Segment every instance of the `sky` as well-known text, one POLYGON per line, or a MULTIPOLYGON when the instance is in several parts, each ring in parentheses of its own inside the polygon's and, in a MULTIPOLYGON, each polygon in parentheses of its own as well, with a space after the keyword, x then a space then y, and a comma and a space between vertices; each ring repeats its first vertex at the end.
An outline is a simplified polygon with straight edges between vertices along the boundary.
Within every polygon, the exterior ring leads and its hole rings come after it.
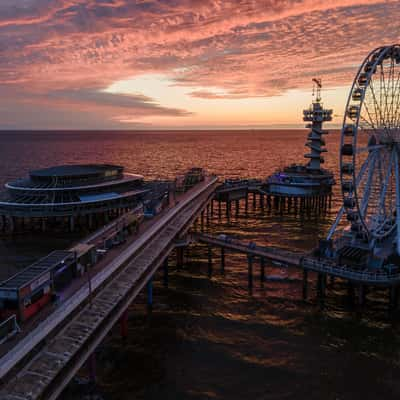
POLYGON ((400 42, 400 2, 384 0, 95 0, 0 0, 0 129, 249 129, 303 127, 302 112, 312 102, 312 77, 322 78, 324 106, 334 109, 333 125, 340 125, 348 92, 358 67, 369 51, 378 46, 400 42))

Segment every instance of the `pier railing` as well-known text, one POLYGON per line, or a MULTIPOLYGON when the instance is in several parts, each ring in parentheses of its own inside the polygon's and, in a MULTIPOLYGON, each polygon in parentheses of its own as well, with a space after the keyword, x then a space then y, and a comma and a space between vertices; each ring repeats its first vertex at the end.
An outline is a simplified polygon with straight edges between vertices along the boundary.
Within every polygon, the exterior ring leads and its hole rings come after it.
POLYGON ((17 334, 20 330, 19 326, 18 326, 15 314, 13 315, 12 315, 0 324, 0 344, 1 344, 5 342, 9 339, 17 334))
POLYGON ((394 286, 400 284, 400 273, 392 273, 380 270, 375 271, 367 270, 356 270, 348 266, 338 265, 335 261, 331 261, 326 259, 319 259, 312 257, 308 254, 302 254, 292 251, 279 248, 258 246, 251 242, 247 244, 239 240, 227 237, 223 238, 216 237, 211 235, 197 233, 192 235, 195 240, 212 245, 223 247, 253 256, 265 258, 282 263, 288 266, 293 266, 346 279, 357 282, 375 285, 394 286))
POLYGON ((324 273, 343 278, 364 283, 368 283, 376 285, 382 284, 385 285, 395 285, 400 283, 400 273, 390 273, 383 271, 377 271, 363 270, 357 271, 347 266, 340 266, 333 262, 326 260, 319 260, 305 256, 302 260, 302 264, 303 268, 313 270, 317 272, 324 273))

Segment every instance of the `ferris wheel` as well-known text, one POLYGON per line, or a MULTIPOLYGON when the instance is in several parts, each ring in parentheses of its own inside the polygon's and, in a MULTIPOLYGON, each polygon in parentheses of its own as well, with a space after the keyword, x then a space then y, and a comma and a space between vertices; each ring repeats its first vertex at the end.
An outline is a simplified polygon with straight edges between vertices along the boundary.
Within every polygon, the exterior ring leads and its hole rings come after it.
POLYGON ((399 176, 400 144, 400 45, 378 47, 366 57, 355 77, 347 102, 341 135, 340 172, 343 200, 342 213, 346 214, 352 230, 356 237, 371 244, 397 234, 397 250, 400 254, 400 180, 399 176))

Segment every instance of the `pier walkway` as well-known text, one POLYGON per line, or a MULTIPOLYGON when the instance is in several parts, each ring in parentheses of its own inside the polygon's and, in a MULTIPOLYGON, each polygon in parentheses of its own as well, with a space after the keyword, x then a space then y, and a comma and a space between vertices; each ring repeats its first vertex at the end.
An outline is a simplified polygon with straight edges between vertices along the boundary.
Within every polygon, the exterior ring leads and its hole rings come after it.
POLYGON ((259 246, 254 243, 248 243, 227 237, 217 237, 201 233, 196 233, 192 235, 194 241, 212 246, 218 247, 245 254, 249 257, 257 257, 279 263, 284 266, 298 267, 306 271, 313 271, 317 273, 345 279, 355 283, 375 286, 394 287, 400 285, 400 272, 394 273, 390 273, 380 270, 375 271, 364 269, 355 269, 345 265, 339 265, 333 260, 315 257, 309 254, 296 252, 274 247, 266 246, 259 246))
POLYGON ((300 266, 303 255, 302 253, 297 253, 274 247, 258 246, 253 243, 251 244, 235 239, 228 238, 224 239, 210 235, 204 234, 196 233, 192 235, 194 240, 198 242, 227 249, 236 252, 246 254, 249 256, 265 258, 288 266, 300 266))
POLYGON ((145 285, 151 283, 152 276, 174 248, 176 240, 186 233, 194 221, 207 206, 212 199, 217 182, 216 177, 211 177, 195 187, 149 229, 116 257, 111 260, 108 265, 91 278, 90 284, 83 287, 58 307, 51 315, 0 359, 0 378, 4 378, 12 369, 14 378, 5 383, 0 392, 0 399, 5 400, 14 400, 55 399, 112 328, 145 285), (31 353, 36 353, 29 361, 23 362, 31 353))

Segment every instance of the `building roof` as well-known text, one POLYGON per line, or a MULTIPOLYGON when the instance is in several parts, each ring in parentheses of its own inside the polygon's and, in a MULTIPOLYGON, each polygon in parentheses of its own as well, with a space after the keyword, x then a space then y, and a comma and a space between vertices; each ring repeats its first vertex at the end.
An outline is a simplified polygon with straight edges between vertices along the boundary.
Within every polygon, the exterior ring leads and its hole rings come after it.
POLYGON ((52 252, 48 255, 42 258, 21 271, 5 281, 0 283, 0 289, 19 289, 27 285, 47 272, 49 272, 60 264, 68 260, 75 260, 75 254, 73 251, 57 250, 52 252))
POLYGON ((69 181, 71 182, 61 184, 55 180, 47 181, 37 181, 27 178, 23 178, 12 182, 6 183, 5 188, 16 191, 18 190, 26 192, 44 192, 69 191, 73 191, 91 189, 100 189, 104 187, 109 187, 142 180, 144 179, 142 175, 132 174, 124 174, 118 178, 110 180, 97 180, 97 182, 89 181, 83 182, 69 181))
POLYGON ((57 166, 31 171, 30 174, 31 178, 54 178, 56 177, 61 179, 64 178, 71 178, 90 177, 102 175, 116 173, 114 174, 122 173, 124 167, 115 165, 107 164, 72 164, 70 165, 63 165, 57 166))

